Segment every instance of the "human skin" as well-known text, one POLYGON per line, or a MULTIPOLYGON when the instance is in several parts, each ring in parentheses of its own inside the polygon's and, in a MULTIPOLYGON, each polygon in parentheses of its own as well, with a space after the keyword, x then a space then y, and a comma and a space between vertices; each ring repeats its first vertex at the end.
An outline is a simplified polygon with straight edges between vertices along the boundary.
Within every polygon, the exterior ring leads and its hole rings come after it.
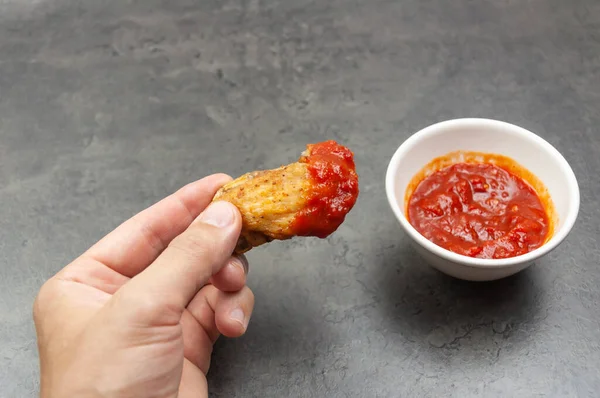
POLYGON ((254 296, 246 284, 247 264, 245 258, 231 256, 240 234, 241 217, 236 207, 226 202, 210 203, 218 189, 232 179, 228 175, 217 174, 192 183, 128 220, 47 281, 40 290, 33 309, 39 348, 42 398, 87 397, 133 398, 208 397, 207 376, 213 344, 219 336, 238 337, 245 333, 254 306, 254 296))

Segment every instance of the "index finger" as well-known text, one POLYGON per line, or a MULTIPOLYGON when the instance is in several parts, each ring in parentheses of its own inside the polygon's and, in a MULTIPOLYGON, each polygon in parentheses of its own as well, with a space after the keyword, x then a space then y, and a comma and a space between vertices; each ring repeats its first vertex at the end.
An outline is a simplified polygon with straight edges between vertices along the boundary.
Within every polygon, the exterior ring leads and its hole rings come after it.
POLYGON ((88 256, 102 263, 119 273, 128 277, 133 277, 142 271, 157 258, 173 239, 185 231, 189 226, 210 203, 219 188, 231 180, 230 176, 223 174, 214 174, 185 186, 173 194, 141 212, 122 224, 89 249, 83 256, 88 256))

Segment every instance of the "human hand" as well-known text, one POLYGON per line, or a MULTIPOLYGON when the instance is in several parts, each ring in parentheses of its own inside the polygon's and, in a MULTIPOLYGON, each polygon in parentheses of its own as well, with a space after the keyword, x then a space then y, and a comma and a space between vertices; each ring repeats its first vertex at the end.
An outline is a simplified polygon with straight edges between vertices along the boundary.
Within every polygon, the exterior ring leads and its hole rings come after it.
POLYGON ((243 257, 230 257, 241 231, 241 217, 236 208, 227 202, 210 203, 216 191, 231 179, 224 175, 213 175, 191 184, 128 220, 59 272, 42 286, 34 305, 34 319, 37 332, 41 371, 41 394, 42 398, 75 397, 204 397, 208 395, 206 377, 213 345, 220 334, 231 337, 244 335, 254 304, 254 296, 246 284, 247 263, 243 257))

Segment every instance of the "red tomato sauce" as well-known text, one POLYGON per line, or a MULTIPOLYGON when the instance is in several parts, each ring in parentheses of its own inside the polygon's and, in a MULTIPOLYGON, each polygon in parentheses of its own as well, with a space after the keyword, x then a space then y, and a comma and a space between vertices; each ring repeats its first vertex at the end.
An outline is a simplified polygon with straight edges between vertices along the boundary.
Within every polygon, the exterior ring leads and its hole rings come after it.
POLYGON ((300 162, 307 163, 311 181, 313 185, 307 195, 307 206, 297 214, 292 227, 298 236, 316 236, 320 238, 325 238, 336 230, 343 222, 347 213, 351 210, 355 203, 359 194, 358 179, 355 169, 353 154, 350 150, 334 141, 329 141, 308 145, 306 155, 301 158, 300 162))
POLYGON ((407 209, 408 221, 425 237, 437 245, 459 254, 479 258, 496 259, 512 257, 524 254, 537 248, 544 244, 551 228, 550 219, 542 201, 532 186, 518 176, 505 169, 492 164, 482 163, 458 163, 441 169, 420 181, 409 198, 407 209))

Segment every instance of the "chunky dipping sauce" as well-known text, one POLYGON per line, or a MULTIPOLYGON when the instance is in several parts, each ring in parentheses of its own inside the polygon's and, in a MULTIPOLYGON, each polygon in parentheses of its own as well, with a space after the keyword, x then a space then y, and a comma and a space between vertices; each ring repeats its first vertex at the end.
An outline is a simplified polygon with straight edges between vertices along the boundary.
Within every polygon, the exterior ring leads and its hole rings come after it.
POLYGON ((407 215, 410 223, 425 237, 437 245, 456 253, 476 258, 497 259, 518 256, 534 250, 544 244, 551 230, 551 219, 544 204, 532 186, 518 176, 501 167, 488 163, 468 163, 464 162, 447 166, 422 179, 414 189, 408 200, 407 215))

